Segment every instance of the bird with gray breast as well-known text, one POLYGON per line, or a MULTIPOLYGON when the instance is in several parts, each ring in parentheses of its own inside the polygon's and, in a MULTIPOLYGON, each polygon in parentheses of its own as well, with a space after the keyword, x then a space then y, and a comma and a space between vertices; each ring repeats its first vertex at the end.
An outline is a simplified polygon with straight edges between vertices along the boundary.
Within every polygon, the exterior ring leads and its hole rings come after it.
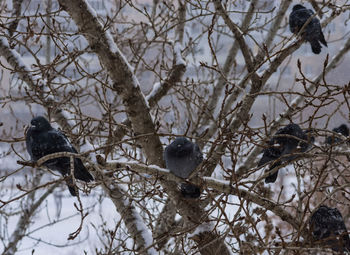
MULTIPOLYGON (((47 155, 59 152, 65 152, 78 153, 77 151, 62 132, 52 127, 48 120, 42 116, 38 116, 31 120, 31 125, 26 134, 26 147, 32 161, 34 162, 47 155)), ((43 165, 52 170, 60 172, 64 177, 70 174, 70 157, 59 157, 45 161, 43 165)), ((93 179, 92 175, 87 170, 82 162, 80 158, 74 158, 74 178, 90 183, 93 179)), ((67 178, 67 185, 72 196, 77 196, 76 191, 71 178, 67 178)))
MULTIPOLYGON (((187 179, 190 175, 198 166, 203 160, 203 156, 197 144, 193 143, 184 137, 178 137, 170 144, 166 147, 164 153, 164 157, 166 168, 170 170, 173 174, 181 178, 187 179)), ((189 198, 196 198, 200 196, 200 188, 195 185, 187 183, 183 183, 181 186, 181 192, 184 197, 189 198)))

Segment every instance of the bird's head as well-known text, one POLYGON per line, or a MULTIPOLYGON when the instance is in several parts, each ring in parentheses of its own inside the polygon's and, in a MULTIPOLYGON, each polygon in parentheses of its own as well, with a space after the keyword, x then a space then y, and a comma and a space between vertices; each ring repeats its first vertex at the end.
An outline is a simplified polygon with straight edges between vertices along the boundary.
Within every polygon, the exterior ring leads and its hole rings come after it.
POLYGON ((32 127, 31 128, 37 131, 41 131, 50 130, 52 128, 50 124, 46 118, 42 116, 39 116, 32 119, 31 122, 32 127))
POLYGON ((193 153, 194 144, 184 137, 178 137, 167 147, 167 151, 172 155, 179 157, 185 156, 190 154, 193 153))
POLYGON ((302 9, 307 9, 302 5, 298 4, 293 7, 293 11, 299 10, 302 9))
MULTIPOLYGON (((338 132, 339 133, 340 133, 345 136, 349 136, 349 129, 346 124, 343 124, 341 125, 337 128, 338 132)), ((335 130, 334 130, 332 131, 337 131, 335 130)))

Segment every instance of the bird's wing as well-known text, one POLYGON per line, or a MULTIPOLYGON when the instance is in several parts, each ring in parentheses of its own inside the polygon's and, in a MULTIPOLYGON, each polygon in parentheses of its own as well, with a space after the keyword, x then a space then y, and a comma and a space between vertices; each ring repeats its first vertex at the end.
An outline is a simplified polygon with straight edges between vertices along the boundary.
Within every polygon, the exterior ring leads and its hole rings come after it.
POLYGON ((299 23, 297 18, 296 20, 295 13, 291 13, 289 20, 289 23, 290 31, 295 34, 299 31, 300 28, 299 23))
POLYGON ((331 219, 332 217, 332 222, 337 223, 341 226, 340 227, 343 231, 347 231, 345 226, 343 218, 340 212, 337 208, 333 208, 332 210, 331 219))
POLYGON ((59 131, 63 137, 64 137, 66 141, 69 145, 70 146, 73 153, 77 153, 78 155, 78 152, 75 147, 71 144, 69 140, 64 133, 63 133, 59 131))
POLYGON ((276 147, 272 146, 270 147, 265 149, 263 155, 258 164, 258 167, 263 165, 271 161, 273 161, 277 159, 281 156, 281 149, 280 147, 276 147))
POLYGON ((43 132, 39 133, 32 130, 34 129, 30 128, 27 133, 26 136, 26 144, 28 152, 31 156, 31 160, 36 161, 42 157, 52 153, 52 143, 48 137, 47 132, 43 132))
POLYGON ((60 131, 55 129, 51 129, 53 130, 48 131, 48 138, 51 143, 52 151, 49 153, 62 152, 70 152, 77 153, 76 149, 75 149, 69 141, 67 137, 60 131))
POLYGON ((26 137, 26 147, 29 154, 31 158, 32 161, 33 159, 33 152, 32 145, 33 141, 32 134, 32 130, 33 129, 29 128, 26 133, 25 135, 26 137))

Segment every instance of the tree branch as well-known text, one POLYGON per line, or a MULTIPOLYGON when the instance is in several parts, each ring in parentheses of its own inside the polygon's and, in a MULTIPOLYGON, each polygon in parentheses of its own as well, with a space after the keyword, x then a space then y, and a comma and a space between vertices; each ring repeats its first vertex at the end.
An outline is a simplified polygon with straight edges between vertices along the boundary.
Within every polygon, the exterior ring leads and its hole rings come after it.
MULTIPOLYGON (((348 39, 344 46, 331 61, 327 66, 324 71, 317 76, 308 87, 308 91, 306 91, 301 95, 293 99, 291 103, 289 108, 279 115, 269 128, 269 132, 265 138, 266 140, 268 136, 277 131, 281 124, 291 116, 292 116, 298 106, 300 106, 304 101, 306 96, 310 93, 315 91, 316 86, 329 71, 335 68, 344 55, 350 50, 350 39, 348 39)), ((263 144, 260 146, 256 146, 251 152, 243 164, 238 168, 236 175, 240 176, 255 165, 259 154, 263 148, 263 144)))
POLYGON ((149 162, 153 164, 163 165, 162 154, 162 146, 158 137, 155 133, 155 127, 146 101, 141 91, 139 82, 133 73, 132 68, 115 43, 112 36, 109 31, 105 31, 103 26, 98 20, 96 12, 90 7, 86 1, 82 0, 77 1, 59 0, 60 5, 68 12, 75 22, 81 32, 88 41, 90 46, 98 56, 101 63, 106 69, 112 80, 114 89, 122 99, 129 119, 136 135, 145 134, 151 134, 146 137, 140 139, 139 142, 142 146, 149 162))
MULTIPOLYGON (((200 125, 201 127, 206 126, 212 122, 210 121, 214 119, 213 115, 219 101, 219 97, 220 97, 227 81, 227 77, 231 70, 236 56, 238 52, 239 46, 236 39, 230 49, 225 61, 222 72, 219 76, 217 84, 215 85, 206 110, 203 117, 202 117, 200 125)), ((242 23, 241 28, 242 32, 245 33, 249 27, 250 22, 253 16, 255 7, 257 0, 253 0, 251 3, 242 23)), ((198 139, 197 142, 200 148, 203 148, 207 141, 213 136, 217 129, 217 125, 212 124, 205 132, 204 136, 200 135, 202 139, 198 139)))
MULTIPOLYGON (((233 114, 231 123, 227 129, 231 134, 236 132, 241 125, 249 120, 249 113, 252 106, 259 92, 263 87, 271 76, 277 69, 285 59, 301 46, 304 41, 301 37, 296 42, 281 50, 274 54, 276 56, 272 56, 270 58, 274 57, 274 58, 266 71, 261 75, 261 79, 256 81, 252 81, 252 85, 249 93, 244 96, 242 100, 237 104, 241 106, 233 114)), ((209 176, 211 175, 220 159, 222 154, 225 149, 225 143, 221 143, 218 147, 215 143, 210 150, 212 153, 212 157, 207 160, 205 174, 209 176)), ((224 112, 228 112, 231 108, 238 95, 236 92, 229 97, 225 103, 224 112)), ((252 73, 248 73, 240 82, 239 87, 245 88, 246 84, 248 80, 252 75, 252 73)), ((332 15, 326 20, 322 23, 322 27, 327 24, 339 14, 338 12, 337 15, 332 15)), ((258 70, 263 63, 261 63, 254 68, 258 70)), ((211 125, 216 125, 216 123, 212 123, 211 125)), ((202 168, 198 167, 196 171, 202 168)))
POLYGON ((8 29, 9 31, 9 35, 12 36, 15 31, 16 30, 20 19, 19 17, 21 13, 21 7, 23 0, 13 0, 13 6, 12 17, 16 17, 15 18, 10 24, 8 29))
MULTIPOLYGON (((155 133, 155 127, 150 114, 148 105, 140 89, 139 83, 126 59, 120 51, 108 30, 106 32, 98 20, 95 12, 85 1, 81 0, 72 1, 66 0, 59 0, 60 5, 66 10, 73 19, 81 32, 89 42, 89 44, 98 56, 102 64, 106 69, 112 79, 114 88, 117 93, 123 100, 127 115, 131 123, 133 129, 136 135, 147 134, 138 140, 146 156, 149 163, 161 166, 164 165, 162 154, 163 150, 159 138, 155 133)), ((177 189, 177 184, 169 181, 161 181, 168 193, 174 200, 177 207, 181 215, 186 216, 187 219, 193 222, 198 222, 198 215, 206 215, 204 211, 196 204, 191 203, 183 199, 177 189)), ((220 246, 224 254, 230 254, 223 242, 220 246)), ((202 251, 202 254, 209 254, 210 247, 202 251)), ((202 246, 202 243, 197 244, 202 246)))
POLYGON ((223 19, 225 23, 229 28, 234 35, 239 45, 244 58, 246 63, 248 72, 254 72, 254 68, 252 58, 247 45, 243 37, 243 33, 238 27, 230 18, 227 13, 224 9, 222 5, 220 0, 214 0, 213 2, 215 6, 216 10, 223 19))
MULTIPOLYGON (((218 180, 211 177, 205 177, 201 178, 197 177, 190 180, 193 184, 202 185, 205 187, 214 189, 220 192, 237 196, 239 196, 245 199, 263 207, 273 212, 284 220, 291 224, 294 228, 298 228, 299 224, 291 214, 281 208, 282 206, 270 200, 250 192, 246 190, 234 187, 229 181, 218 180)), ((117 161, 115 162, 106 163, 102 166, 105 168, 114 171, 121 169, 129 169, 139 173, 149 174, 157 178, 164 179, 172 181, 183 182, 183 179, 178 177, 174 175, 167 169, 162 168, 152 165, 145 165, 141 163, 135 162, 121 162, 117 161)))

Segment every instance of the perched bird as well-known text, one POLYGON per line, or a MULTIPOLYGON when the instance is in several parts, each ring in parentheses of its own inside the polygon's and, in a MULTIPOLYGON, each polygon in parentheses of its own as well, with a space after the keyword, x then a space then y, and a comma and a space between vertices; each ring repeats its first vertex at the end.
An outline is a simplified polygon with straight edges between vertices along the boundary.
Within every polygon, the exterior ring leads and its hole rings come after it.
POLYGON ((310 17, 312 17, 310 21, 306 26, 301 33, 302 37, 311 44, 311 47, 314 54, 320 54, 322 46, 321 46, 320 42, 327 47, 327 43, 325 40, 323 33, 321 29, 320 21, 314 16, 313 18, 314 13, 312 10, 308 9, 301 5, 298 4, 294 6, 292 11, 289 17, 289 26, 292 33, 298 34, 302 27, 307 22, 310 17))
MULTIPOLYGON (((350 136, 349 135, 349 129, 347 125, 345 124, 341 124, 340 126, 333 129, 332 131, 340 134, 346 137, 350 136)), ((332 144, 341 142, 341 139, 337 137, 333 136, 329 136, 327 137, 326 138, 326 143, 331 145, 332 144)))
MULTIPOLYGON (((178 137, 169 145, 165 149, 164 153, 164 157, 166 168, 170 170, 173 174, 184 179, 189 177, 190 175, 197 167, 203 160, 203 156, 197 144, 193 143, 184 137, 178 137)), ((200 190, 198 186, 192 184, 186 183, 181 184, 181 191, 184 197, 197 198, 200 194, 200 190)))
POLYGON ((341 252, 347 251, 350 252, 350 241, 346 226, 345 226, 343 218, 341 214, 337 208, 332 208, 322 205, 313 213, 311 217, 309 222, 310 230, 312 237, 313 241, 320 241, 324 244, 331 247, 334 251, 341 252))
MULTIPOLYGON (((285 162, 291 161, 297 158, 299 156, 292 154, 297 153, 305 152, 309 149, 314 141, 314 137, 309 137, 308 132, 310 131, 305 132, 296 124, 290 124, 278 130, 271 140, 269 142, 269 146, 263 150, 263 155, 258 164, 258 167, 270 162, 275 161, 270 167, 268 171, 273 171, 274 168, 280 165, 285 162)), ((276 181, 278 174, 278 170, 267 177, 266 176, 265 183, 272 183, 276 181)))
MULTIPOLYGON (((59 152, 66 152, 77 153, 77 151, 62 132, 52 127, 46 118, 39 116, 31 119, 31 125, 26 134, 26 147, 32 161, 36 161, 47 155, 59 152)), ((60 172, 63 176, 70 175, 70 157, 60 157, 48 160, 43 164, 50 169, 60 172)), ((94 180, 92 176, 87 170, 79 158, 74 158, 74 178, 87 182, 94 180)), ((72 197, 77 195, 71 178, 66 181, 72 197)))

